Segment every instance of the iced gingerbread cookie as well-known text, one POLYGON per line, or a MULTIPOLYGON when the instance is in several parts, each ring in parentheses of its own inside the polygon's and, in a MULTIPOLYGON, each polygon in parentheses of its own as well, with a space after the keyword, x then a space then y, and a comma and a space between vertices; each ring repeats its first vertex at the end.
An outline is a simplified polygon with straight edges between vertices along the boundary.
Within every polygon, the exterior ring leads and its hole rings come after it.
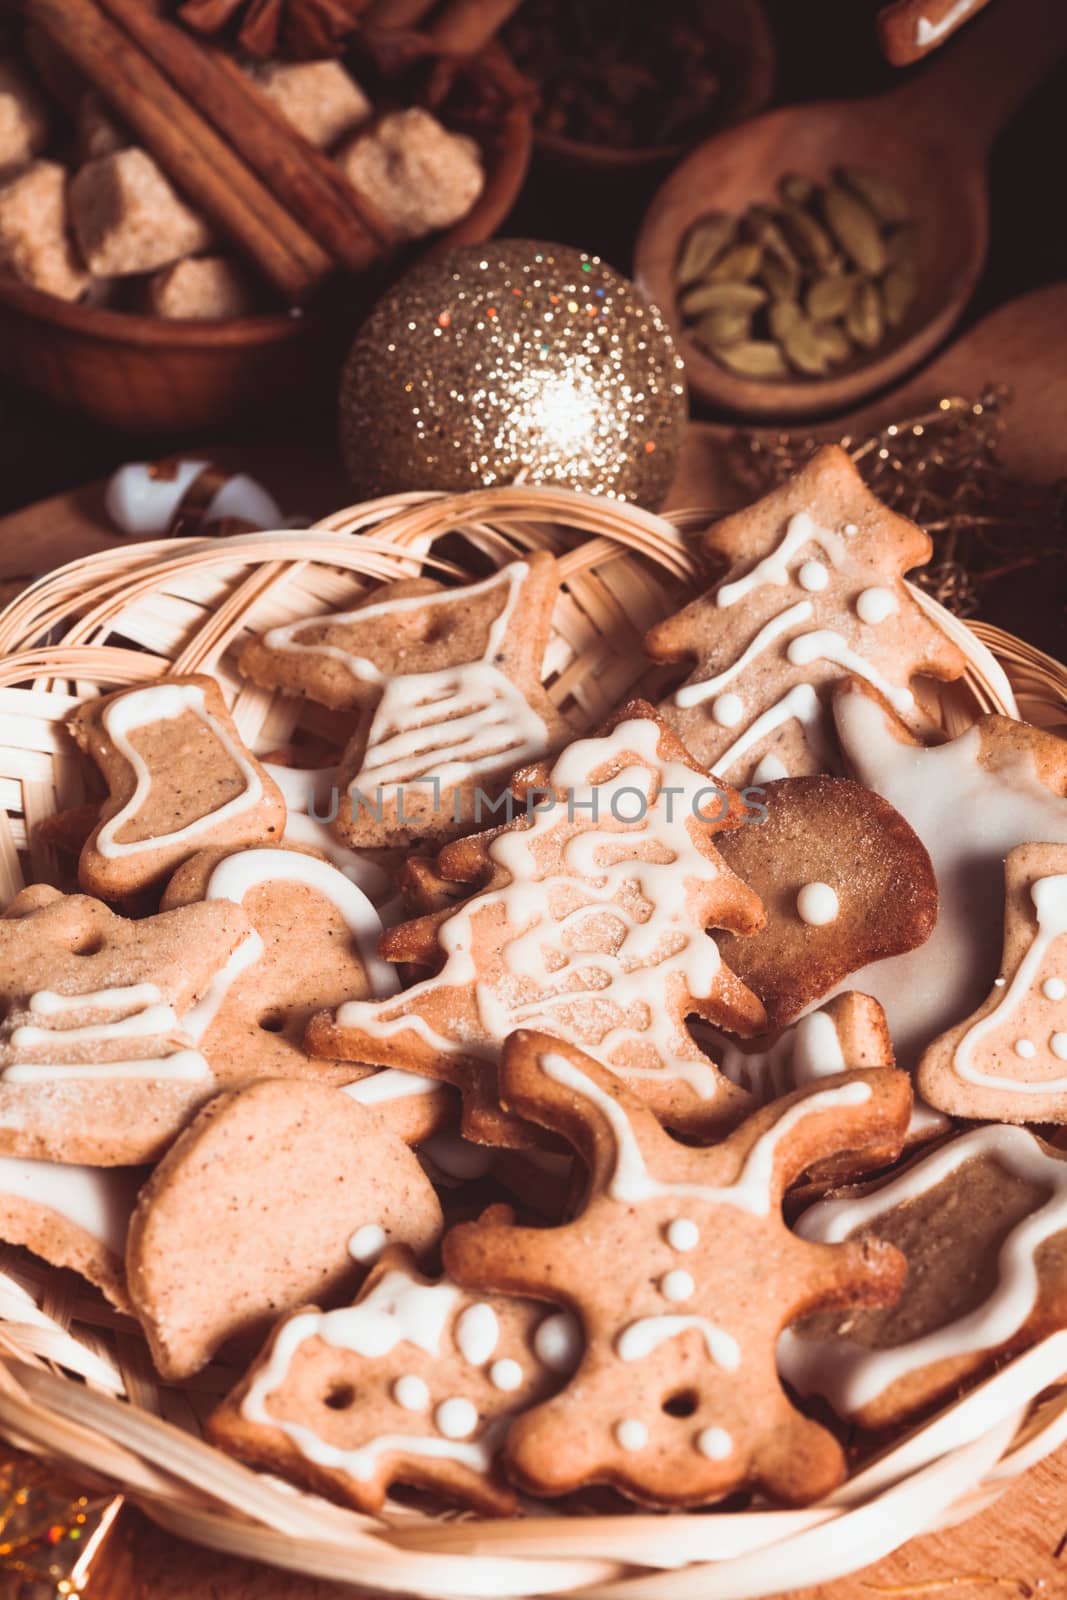
POLYGON ((124 1257, 128 1224, 144 1174, 141 1169, 102 1168, 0 1156, 0 1241, 24 1247, 54 1267, 71 1269, 96 1286, 119 1311, 132 1310, 126 1291, 124 1257))
POLYGON ((847 1071, 892 1068, 895 1062, 885 1016, 878 1002, 861 993, 845 992, 770 1037, 736 1042, 716 1033, 708 1042, 723 1074, 751 1094, 754 1108, 820 1079, 847 1071))
POLYGON ((988 0, 896 0, 891 4, 883 6, 878 15, 878 31, 883 52, 887 60, 896 67, 909 65, 936 49, 988 4, 988 0))
POLYGON ((675 1142, 629 1089, 579 1051, 546 1035, 521 1032, 508 1040, 499 1072, 504 1105, 568 1139, 588 1165, 588 1191, 579 1215, 561 1227, 534 1229, 485 1220, 451 1229, 444 1246, 445 1269, 468 1288, 548 1299, 578 1316, 586 1347, 579 1369, 558 1396, 526 1412, 509 1430, 505 1460, 516 1483, 536 1494, 559 1495, 593 1483, 610 1483, 637 1501, 655 1506, 698 1506, 751 1484, 790 1504, 815 1499, 835 1486, 844 1474, 844 1456, 833 1434, 795 1410, 777 1379, 773 1349, 783 1326, 818 1308, 887 1303, 898 1291, 905 1264, 892 1248, 869 1243, 830 1251, 798 1239, 785 1227, 780 1206, 785 1187, 814 1163, 838 1151, 901 1142, 912 1096, 906 1075, 887 1071, 828 1079, 764 1107, 719 1145, 692 1149, 675 1142))
POLYGON ((929 937, 937 917, 938 891, 928 852, 907 822, 881 796, 848 779, 818 776, 773 781, 762 788, 763 820, 723 837, 719 847, 724 860, 761 898, 768 920, 751 940, 720 932, 716 938, 725 961, 762 1000, 772 1027, 781 1027, 867 963, 914 949, 929 937))
POLYGON ((1007 857, 1004 950, 1000 972, 988 997, 976 1012, 931 1044, 920 1059, 917 1083, 930 1103, 951 1114, 972 1120, 999 1120, 1011 1122, 1067 1122, 1067 844, 1018 845, 1007 857))
POLYGON ((342 1092, 375 1114, 395 1136, 408 1145, 419 1145, 459 1119, 459 1103, 456 1091, 444 1082, 400 1069, 383 1067, 343 1086, 342 1092))
POLYGON ((826 445, 789 482, 752 506, 714 525, 704 538, 708 556, 729 562, 728 574, 707 593, 651 630, 645 645, 656 662, 695 661, 688 679, 658 707, 697 760, 736 786, 826 770, 834 762, 832 724, 826 713, 829 686, 849 674, 867 681, 913 730, 930 728, 910 683, 918 673, 949 681, 962 675, 966 661, 957 646, 922 613, 903 580, 904 573, 930 559, 930 538, 914 524, 892 512, 869 491, 845 451, 826 445))
POLYGON ((939 910, 933 932, 922 947, 853 972, 848 984, 878 998, 886 1013, 899 1065, 913 1069, 926 1045, 974 1013, 993 987, 1001 959, 1004 912, 1004 859, 1017 845, 1034 841, 1067 844, 1067 742, 1030 725, 999 716, 983 716, 958 739, 926 748, 860 684, 844 685, 835 696, 834 713, 841 745, 851 769, 864 785, 882 795, 910 824, 929 852, 939 888, 939 910))
POLYGON ((806 1212, 796 1226, 799 1236, 821 1245, 890 1243, 909 1263, 903 1291, 892 1309, 853 1311, 846 1318, 823 1312, 785 1332, 778 1348, 781 1372, 803 1394, 823 1394, 841 1416, 870 1429, 891 1426, 921 1411, 991 1365, 997 1357, 1017 1352, 1067 1324, 1067 1157, 1021 1128, 996 1125, 977 1128, 914 1162, 891 1181, 855 1196, 827 1199, 806 1212))
POLYGON ((191 906, 133 922, 114 913, 100 901, 37 886, 19 895, 0 920, 0 1152, 19 1156, 107 1166, 154 1161, 197 1108, 217 1090, 212 1070, 186 1027, 186 1019, 249 933, 249 925, 240 907, 224 901, 191 906))
POLYGON ((560 577, 554 557, 542 552, 512 563, 481 582, 447 590, 424 579, 392 583, 356 609, 276 627, 244 647, 240 668, 255 681, 356 713, 357 724, 338 768, 335 831, 348 844, 365 847, 453 837, 479 824, 481 806, 501 792, 513 769, 546 753, 564 739, 567 729, 541 685, 541 666, 560 577))
POLYGON ((388 1243, 407 1243, 422 1260, 434 1249, 443 1227, 439 1201, 413 1153, 370 1112, 329 1086, 275 1079, 215 1098, 173 1146, 143 1189, 128 1232, 127 1273, 130 1296, 149 1341, 157 1369, 164 1378, 179 1379, 198 1371, 227 1340, 262 1338, 277 1318, 312 1297, 335 1303, 350 1295, 388 1243))
POLYGON ((167 679, 84 702, 67 723, 78 746, 98 764, 110 791, 97 824, 82 847, 78 878, 83 889, 106 898, 121 899, 160 882, 198 849, 281 839, 287 810, 280 791, 241 740, 214 678, 194 675, 167 679))
POLYGON ((408 1251, 391 1248, 371 1274, 354 1305, 329 1312, 306 1308, 282 1323, 249 1374, 209 1421, 208 1434, 221 1448, 254 1465, 282 1474, 371 1515, 379 1511, 392 1484, 401 1483, 429 1490, 448 1501, 493 1515, 515 1511, 517 1498, 497 1465, 500 1447, 512 1418, 556 1388, 577 1360, 575 1329, 531 1301, 465 1292, 447 1278, 428 1280, 416 1270, 408 1251))
POLYGON ((522 1141, 527 1135, 497 1107, 494 1073, 498 1047, 515 1026, 535 1025, 588 1049, 632 1082, 658 1113, 679 1127, 702 1128, 735 1118, 748 1099, 716 1071, 685 1025, 693 1013, 735 1032, 756 1033, 764 1027, 764 1008, 731 972, 705 928, 754 931, 763 920, 758 898, 724 866, 716 847, 723 830, 740 824, 744 803, 733 791, 717 789, 648 706, 634 701, 607 732, 571 744, 550 767, 530 768, 518 780, 530 810, 499 831, 452 843, 438 858, 443 876, 469 881, 488 876, 486 886, 456 907, 391 929, 382 940, 381 953, 394 961, 438 966, 437 972, 386 1002, 351 1002, 312 1021, 306 1043, 317 1054, 412 1068, 457 1084, 465 1098, 465 1132, 488 1143, 522 1141))

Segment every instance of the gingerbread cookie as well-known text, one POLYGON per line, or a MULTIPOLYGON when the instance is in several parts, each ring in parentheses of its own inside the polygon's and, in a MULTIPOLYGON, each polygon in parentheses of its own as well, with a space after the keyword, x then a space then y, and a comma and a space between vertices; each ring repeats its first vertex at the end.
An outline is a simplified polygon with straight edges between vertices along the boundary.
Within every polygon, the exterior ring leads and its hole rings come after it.
POLYGON ((788 1330, 778 1346, 781 1371, 799 1392, 824 1394, 841 1416, 872 1429, 895 1424, 921 1411, 1006 1354, 1014 1353, 1067 1325, 1067 1159, 1025 1129, 988 1125, 955 1139, 913 1163, 891 1181, 854 1197, 827 1199, 804 1214, 796 1228, 802 1238, 824 1245, 890 1243, 904 1254, 909 1268, 900 1300, 889 1310, 851 1312, 847 1318, 823 1313, 788 1330))
POLYGON ((445 1237, 445 1269, 468 1288, 548 1298, 579 1315, 587 1344, 579 1369, 559 1395, 517 1418, 508 1435, 505 1458, 514 1481, 538 1494, 559 1495, 593 1483, 610 1483, 641 1503, 660 1506, 704 1505, 746 1485, 757 1485, 789 1504, 816 1499, 844 1477, 844 1455, 832 1434, 794 1409, 777 1379, 773 1351, 779 1332, 805 1308, 886 1303, 897 1292, 905 1264, 892 1248, 870 1244, 829 1251, 793 1237, 781 1217, 784 1188, 816 1161, 838 1150, 901 1142, 912 1099, 906 1075, 886 1071, 828 1079, 763 1108, 719 1145, 699 1150, 676 1143, 630 1090, 580 1051, 545 1034, 520 1032, 504 1046, 499 1090, 504 1105, 573 1142, 589 1168, 588 1194, 579 1216, 561 1227, 533 1229, 486 1221, 456 1227, 445 1237))
POLYGON ((189 903, 230 901, 243 907, 252 929, 186 1022, 222 1087, 258 1078, 309 1075, 340 1084, 358 1075, 333 1063, 311 1061, 302 1042, 309 1019, 320 1009, 337 1005, 347 998, 391 995, 398 987, 395 969, 376 954, 383 923, 369 899, 341 870, 316 855, 282 846, 250 847, 233 853, 203 852, 184 863, 168 886, 161 903, 164 910, 189 903))
POLYGON ((124 1261, 127 1229, 144 1173, 139 1169, 103 1168, 0 1157, 0 1241, 24 1247, 53 1266, 71 1269, 100 1289, 117 1310, 131 1311, 126 1289, 124 1261))
POLYGON ((142 1192, 130 1226, 127 1254, 128 1289, 161 1376, 177 1380, 199 1370, 227 1340, 262 1338, 277 1317, 315 1296, 336 1303, 350 1294, 388 1243, 407 1243, 422 1258, 435 1247, 443 1225, 439 1203, 415 1156, 369 1112, 329 1086, 297 1081, 267 1081, 215 1098, 169 1151, 142 1192))
POLYGON ((827 770, 833 763, 832 727, 826 714, 828 687, 848 674, 864 679, 917 731, 931 727, 909 683, 917 673, 948 681, 960 677, 966 664, 960 649, 918 608, 902 575, 930 558, 931 541, 916 525, 889 510, 867 488, 848 455, 837 446, 823 446, 800 473, 754 505, 714 525, 704 538, 708 556, 730 562, 726 576, 704 595, 651 630, 645 646, 657 662, 696 660, 688 679, 658 707, 697 760, 734 785, 827 770))
POLYGON ((973 1014, 927 1047, 919 1063, 918 1084, 930 1103, 960 1118, 1016 1122, 1067 1122, 1067 844, 1018 845, 1007 857, 1004 954, 1000 972, 987 999, 973 1014))
POLYGON ((393 1483, 426 1488, 446 1500, 484 1513, 506 1514, 516 1509, 516 1497, 497 1466, 500 1445, 512 1419, 556 1387, 575 1357, 573 1332, 531 1301, 467 1293, 446 1278, 431 1281, 416 1271, 408 1252, 397 1247, 384 1254, 353 1306, 328 1312, 307 1308, 282 1323, 247 1377, 211 1417, 207 1432, 216 1445, 250 1463, 282 1474, 371 1515, 379 1511, 393 1483))
POLYGON ((84 889, 108 899, 124 898, 159 882, 197 850, 210 847, 281 839, 287 810, 280 791, 241 740, 214 678, 191 674, 85 701, 67 722, 76 743, 100 768, 110 789, 98 822, 83 847, 79 862, 79 882, 84 889))
POLYGON ((844 685, 835 696, 834 713, 841 744, 853 773, 869 788, 884 797, 912 826, 930 854, 939 888, 939 911, 932 935, 921 948, 853 972, 848 985, 877 997, 886 1012, 899 1066, 913 1068, 930 1041, 975 1012, 993 985, 1001 956, 1004 898, 1003 861, 1017 845, 1033 841, 1067 844, 1067 743, 1052 734, 1005 717, 984 716, 956 740, 929 749, 917 744, 900 722, 859 684, 844 685))
POLYGON ((782 1030, 776 1037, 738 1042, 718 1033, 706 1041, 723 1074, 750 1094, 756 1107, 824 1077, 836 1076, 845 1071, 891 1068, 896 1064, 882 1006, 870 996, 850 991, 841 994, 782 1030))
POLYGON ((878 31, 883 54, 892 65, 903 66, 912 64, 937 48, 988 4, 988 0, 896 0, 891 4, 883 6, 878 15, 878 31))
POLYGON ((376 1115, 393 1135, 409 1145, 420 1145, 444 1128, 459 1120, 459 1103, 456 1091, 443 1082, 399 1069, 384 1068, 372 1072, 343 1086, 342 1092, 376 1115))
POLYGON ((0 921, 0 1150, 8 1154, 73 1163, 124 1165, 155 1160, 196 1108, 217 1091, 212 1070, 185 1027, 185 1019, 251 931, 240 907, 224 901, 195 905, 134 922, 119 916, 98 900, 37 886, 20 894, 0 921))
POLYGON ((723 836, 718 849, 730 868, 759 895, 766 912, 766 925, 751 940, 720 932, 715 936, 727 965, 762 999, 772 1028, 782 1026, 867 963, 917 948, 929 937, 937 917, 938 889, 927 851, 908 823, 881 797, 849 779, 817 776, 774 781, 763 787, 763 821, 723 836))
POLYGON ((567 727, 542 687, 540 671, 560 576, 553 556, 537 552, 476 583, 448 590, 424 579, 391 584, 351 611, 276 627, 244 648, 240 668, 255 681, 357 712, 357 726, 340 762, 335 830, 348 844, 366 847, 454 837, 477 825, 484 796, 496 797, 514 768, 540 756, 562 741, 567 727))
POLYGON ((738 1033, 757 1033, 765 1023, 762 1005, 732 974, 705 928, 728 926, 740 933, 758 928, 762 915, 758 898, 724 866, 716 848, 723 829, 739 825, 745 813, 741 797, 713 785, 648 706, 634 701, 606 732, 571 744, 551 766, 526 770, 519 780, 530 811, 494 834, 457 841, 443 851, 438 864, 445 876, 469 880, 490 873, 488 885, 455 908, 389 930, 380 948, 390 960, 439 965, 439 971, 389 1001, 348 1003, 312 1022, 306 1043, 317 1054, 412 1068, 456 1083, 465 1096, 465 1132, 488 1143, 522 1141, 527 1135, 498 1109, 492 1073, 499 1044, 519 1024, 534 1023, 589 1050, 632 1082, 658 1113, 681 1128, 704 1128, 736 1117, 747 1097, 720 1075, 694 1041, 684 1021, 694 1013, 738 1033))

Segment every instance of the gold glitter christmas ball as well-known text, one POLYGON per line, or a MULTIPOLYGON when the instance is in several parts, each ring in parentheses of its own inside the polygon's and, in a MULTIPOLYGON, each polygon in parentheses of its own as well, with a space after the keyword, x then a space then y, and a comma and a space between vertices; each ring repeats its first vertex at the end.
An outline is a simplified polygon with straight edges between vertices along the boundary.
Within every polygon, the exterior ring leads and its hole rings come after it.
POLYGON ((383 298, 361 330, 346 362, 340 393, 340 425, 345 464, 357 494, 366 498, 410 489, 461 491, 522 481, 588 490, 653 508, 663 502, 672 479, 687 417, 683 369, 664 320, 632 283, 595 257, 563 246, 508 240, 460 247, 420 264, 383 298))

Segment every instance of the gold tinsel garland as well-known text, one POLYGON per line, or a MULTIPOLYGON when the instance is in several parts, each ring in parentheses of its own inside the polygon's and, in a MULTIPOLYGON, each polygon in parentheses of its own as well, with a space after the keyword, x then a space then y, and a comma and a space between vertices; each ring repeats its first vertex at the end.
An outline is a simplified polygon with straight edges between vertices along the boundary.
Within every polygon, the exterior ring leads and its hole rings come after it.
POLYGON ((101 1551, 122 1504, 121 1497, 107 1491, 91 1495, 50 1464, 6 1448, 0 1464, 0 1600, 77 1600, 90 1578, 94 1560, 101 1551))
MULTIPOLYGON (((980 609, 983 588, 1000 577, 1049 559, 1063 559, 1067 542, 1067 481, 1041 487, 1012 479, 999 461, 997 448, 1009 391, 993 386, 979 398, 945 397, 921 414, 890 423, 872 436, 843 435, 840 440, 878 497, 925 528, 934 539, 934 559, 913 578, 956 615, 970 618, 980 609)), ((739 483, 755 497, 782 483, 804 463, 822 440, 808 434, 740 431, 730 445, 730 463, 739 483)))

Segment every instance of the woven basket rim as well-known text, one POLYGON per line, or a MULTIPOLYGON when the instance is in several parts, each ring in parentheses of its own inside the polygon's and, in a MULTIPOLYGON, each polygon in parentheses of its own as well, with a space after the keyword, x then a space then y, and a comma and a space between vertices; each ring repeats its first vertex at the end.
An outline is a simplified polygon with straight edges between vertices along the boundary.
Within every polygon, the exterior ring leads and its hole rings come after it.
MULTIPOLYGON (((987 1503, 1016 1475, 1067 1438, 1067 1330, 1046 1339, 894 1442, 824 1501, 800 1510, 703 1511, 670 1518, 639 1512, 580 1518, 545 1513, 517 1519, 431 1518, 394 1506, 383 1520, 364 1517, 257 1474, 136 1405, 113 1398, 125 1386, 102 1331, 78 1338, 50 1316, 31 1317, 32 1294, 0 1299, 0 1432, 38 1452, 99 1473, 173 1531, 233 1553, 371 1590, 443 1597, 549 1594, 579 1589, 604 1600, 733 1600, 776 1592, 787 1573, 790 1586, 840 1576, 924 1529, 987 1503), (77 1343, 88 1387, 55 1370, 77 1343)), ((427 543, 454 529, 473 530, 467 543, 489 561, 539 544, 562 551, 566 595, 583 588, 602 606, 617 604, 607 579, 637 592, 655 568, 673 585, 698 583, 701 566, 685 536, 714 517, 693 509, 661 516, 576 491, 521 486, 456 495, 405 495, 343 509, 308 530, 136 543, 74 561, 39 580, 0 613, 0 698, 31 696, 38 717, 51 697, 69 704, 68 690, 150 677, 197 658, 196 640, 206 633, 205 670, 214 670, 249 608, 278 600, 310 573, 343 570, 377 581, 439 562, 444 577, 465 571, 455 559, 427 555, 427 543), (180 610, 190 583, 227 573, 241 605, 208 607, 206 623, 178 653, 100 642, 122 616, 162 594, 180 610), (65 616, 67 632, 39 642, 65 616)), ((920 590, 915 597, 966 649, 969 674, 944 715, 951 732, 985 709, 1016 715, 1013 686, 1041 684, 1049 721, 1067 721, 1067 668, 987 624, 973 629, 950 617, 920 590)))

